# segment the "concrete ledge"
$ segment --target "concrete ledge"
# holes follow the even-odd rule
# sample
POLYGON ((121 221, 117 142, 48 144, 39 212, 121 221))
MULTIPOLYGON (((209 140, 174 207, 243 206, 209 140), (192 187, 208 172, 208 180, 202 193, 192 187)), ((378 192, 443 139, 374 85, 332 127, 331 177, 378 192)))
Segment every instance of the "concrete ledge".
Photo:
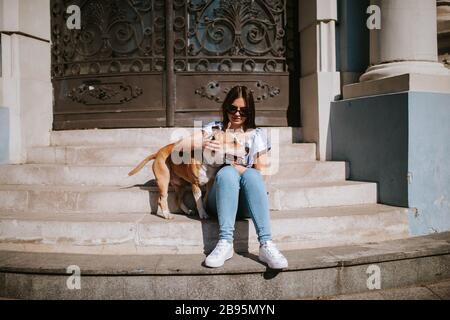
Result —
MULTIPOLYGON (((207 268, 202 265, 205 255, 201 254, 173 255, 93 255, 50 253, 40 253, 0 251, 0 272, 30 273, 41 274, 68 275, 66 271, 67 266, 75 264, 81 268, 81 275, 177 275, 245 274, 265 272, 269 269, 257 260, 257 257, 249 253, 237 254, 221 268, 207 268)), ((283 272, 335 267, 345 267, 437 256, 450 255, 450 232, 432 235, 358 245, 317 248, 286 251, 284 252, 289 261, 289 267, 283 272)))
POLYGON ((293 299, 354 293, 367 292, 367 266, 375 264, 381 269, 381 288, 386 289, 437 281, 450 278, 450 232, 430 236, 376 243, 360 246, 337 247, 309 250, 300 250, 285 252, 291 267, 280 273, 268 269, 253 255, 236 255, 221 268, 211 269, 201 266, 205 255, 185 255, 169 256, 165 255, 143 256, 101 256, 0 252, 0 296, 7 298, 36 299, 293 299), (68 276, 65 269, 71 265, 78 265, 81 270, 81 290, 68 290, 66 284, 68 276))
POLYGON ((348 85, 343 87, 343 98, 347 99, 385 94, 395 93, 409 91, 429 92, 440 93, 450 93, 450 76, 440 76, 416 74, 406 74, 398 76, 383 79, 364 82, 348 85))

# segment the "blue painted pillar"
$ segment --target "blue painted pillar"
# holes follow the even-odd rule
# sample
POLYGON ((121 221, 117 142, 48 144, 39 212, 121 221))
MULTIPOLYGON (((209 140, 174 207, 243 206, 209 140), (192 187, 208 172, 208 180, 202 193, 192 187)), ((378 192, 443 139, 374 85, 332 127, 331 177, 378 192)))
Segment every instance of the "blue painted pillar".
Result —
POLYGON ((366 25, 368 14, 366 13, 367 9, 370 5, 370 0, 338 0, 337 53, 338 71, 341 72, 343 85, 356 82, 361 74, 364 73, 369 65, 370 51, 370 40, 369 31, 366 25))

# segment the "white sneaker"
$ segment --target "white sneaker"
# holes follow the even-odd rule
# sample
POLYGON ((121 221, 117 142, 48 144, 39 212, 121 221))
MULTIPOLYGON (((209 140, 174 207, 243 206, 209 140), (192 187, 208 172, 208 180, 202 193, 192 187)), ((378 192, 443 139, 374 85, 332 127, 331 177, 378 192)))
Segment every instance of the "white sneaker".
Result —
POLYGON ((205 260, 205 265, 212 268, 215 268, 223 266, 224 262, 232 257, 234 252, 233 246, 234 245, 226 240, 219 240, 215 248, 208 256, 205 260))
POLYGON ((259 260, 265 263, 272 269, 282 269, 288 267, 288 262, 287 260, 272 241, 268 241, 260 245, 259 252, 259 260))

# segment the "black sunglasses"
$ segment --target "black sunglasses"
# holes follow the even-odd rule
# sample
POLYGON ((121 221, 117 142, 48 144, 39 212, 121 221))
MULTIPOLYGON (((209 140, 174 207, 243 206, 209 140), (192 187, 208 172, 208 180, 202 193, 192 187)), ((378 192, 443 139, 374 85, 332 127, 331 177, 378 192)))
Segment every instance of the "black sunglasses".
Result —
POLYGON ((247 117, 249 116, 251 112, 249 108, 247 107, 243 107, 239 108, 233 105, 227 105, 226 104, 225 109, 226 112, 234 115, 235 114, 239 111, 240 115, 243 117, 247 117))

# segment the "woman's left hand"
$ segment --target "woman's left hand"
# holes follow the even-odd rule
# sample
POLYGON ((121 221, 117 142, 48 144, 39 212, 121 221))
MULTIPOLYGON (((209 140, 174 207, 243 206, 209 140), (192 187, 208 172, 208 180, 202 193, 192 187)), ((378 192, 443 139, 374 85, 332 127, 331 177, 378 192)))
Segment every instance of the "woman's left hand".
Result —
POLYGON ((243 166, 236 163, 233 163, 232 165, 239 173, 241 175, 244 173, 247 168, 243 166))

